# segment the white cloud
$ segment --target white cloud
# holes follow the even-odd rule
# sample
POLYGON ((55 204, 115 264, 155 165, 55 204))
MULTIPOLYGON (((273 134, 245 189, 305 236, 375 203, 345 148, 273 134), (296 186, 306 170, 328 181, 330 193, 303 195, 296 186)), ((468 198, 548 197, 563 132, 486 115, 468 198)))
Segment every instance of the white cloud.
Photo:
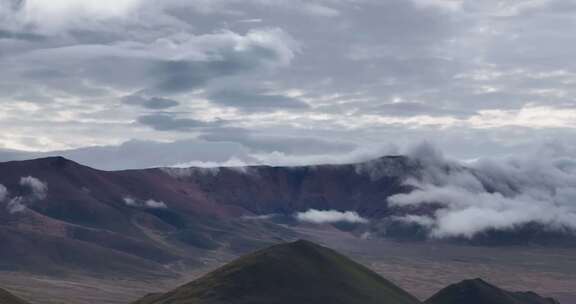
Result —
POLYGON ((138 206, 138 204, 134 198, 130 197, 124 197, 123 200, 125 204, 129 206, 134 207, 138 206))
POLYGON ((366 223, 369 221, 366 219, 361 217, 357 212, 351 211, 345 211, 343 212, 335 210, 320 210, 310 209, 309 211, 297 213, 295 216, 298 221, 319 224, 326 224, 343 222, 350 223, 366 223))
POLYGON ((126 205, 132 207, 139 208, 160 209, 165 209, 168 207, 167 206, 164 202, 151 199, 146 200, 144 201, 136 199, 132 197, 124 197, 123 200, 126 205))
POLYGON ((8 191, 6 187, 4 185, 0 184, 0 202, 3 202, 8 196, 8 191))
POLYGON ((42 181, 37 178, 30 176, 26 176, 28 177, 22 177, 18 183, 22 186, 27 187, 31 190, 31 194, 30 195, 33 199, 42 200, 46 198, 47 194, 48 187, 46 183, 42 181))
POLYGON ((461 236, 470 238, 489 229, 508 230, 527 224, 537 223, 554 230, 572 229, 576 231, 576 160, 571 151, 564 150, 560 147, 550 146, 538 152, 502 159, 480 160, 468 165, 472 168, 465 168, 453 162, 426 162, 420 178, 408 180, 417 189, 409 193, 395 195, 389 198, 391 205, 400 207, 433 204, 441 206, 433 214, 426 216, 407 215, 402 220, 419 224, 430 229, 431 236, 439 238, 461 236))
POLYGON ((78 26, 96 21, 105 21, 112 18, 122 18, 127 17, 130 13, 135 11, 144 0, 52 0, 48 1, 42 0, 24 0, 22 5, 19 10, 13 11, 16 16, 16 21, 26 26, 38 27, 44 30, 59 30, 71 27, 78 26))
POLYGON ((19 213, 24 211, 28 208, 27 207, 24 203, 24 198, 22 197, 15 197, 10 200, 6 206, 7 210, 10 214, 14 214, 19 213))
POLYGON ((144 206, 148 208, 157 209, 163 209, 167 208, 167 205, 163 202, 150 199, 144 202, 144 206))

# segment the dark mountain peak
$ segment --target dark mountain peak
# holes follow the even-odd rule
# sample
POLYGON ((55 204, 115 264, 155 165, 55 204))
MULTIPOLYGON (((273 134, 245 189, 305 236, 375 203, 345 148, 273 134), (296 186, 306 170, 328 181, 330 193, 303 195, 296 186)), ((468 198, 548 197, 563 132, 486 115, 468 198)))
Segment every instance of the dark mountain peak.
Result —
POLYGON ((276 245, 253 253, 232 262, 197 280, 164 294, 150 295, 136 302, 138 304, 159 304, 170 303, 225 304, 289 304, 296 303, 319 304, 323 303, 342 304, 374 304, 378 303, 403 304, 416 304, 421 302, 409 294, 365 267, 356 263, 332 250, 305 240, 300 240, 295 242, 276 245))
POLYGON ((0 288, 0 303, 5 304, 27 304, 29 303, 20 298, 14 295, 7 291, 0 288))
POLYGON ((477 278, 462 281, 451 285, 441 290, 425 302, 428 304, 459 304, 463 303, 472 304, 558 304, 556 300, 549 298, 544 298, 533 292, 512 292, 502 289, 487 282, 482 279, 477 278))
POLYGON ((283 246, 292 247, 296 249, 316 249, 321 248, 323 247, 319 245, 308 240, 303 239, 299 239, 299 240, 289 243, 285 243, 278 246, 283 246))
POLYGON ((72 167, 82 167, 89 168, 85 166, 66 158, 59 156, 52 156, 50 157, 46 157, 27 160, 23 160, 7 162, 4 164, 10 164, 25 167, 47 168, 50 169, 62 169, 72 167))
POLYGON ((81 165, 73 161, 68 159, 61 156, 53 156, 51 157, 41 158, 33 160, 34 161, 48 165, 55 168, 63 168, 69 166, 81 166, 81 165))
POLYGON ((455 285, 464 287, 469 288, 474 288, 483 287, 481 288, 490 287, 495 287, 492 285, 480 278, 473 278, 475 279, 470 279, 464 280, 459 283, 455 284, 455 285))

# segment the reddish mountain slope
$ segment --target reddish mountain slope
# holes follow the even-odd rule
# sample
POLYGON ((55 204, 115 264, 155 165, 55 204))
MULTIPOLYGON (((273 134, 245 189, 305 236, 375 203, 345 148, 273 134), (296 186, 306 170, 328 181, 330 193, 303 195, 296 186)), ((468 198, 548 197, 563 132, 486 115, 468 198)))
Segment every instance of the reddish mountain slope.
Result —
MULTIPOLYGON (((246 217, 276 214, 283 218, 284 223, 294 224, 293 215, 309 209, 355 211, 379 225, 389 216, 403 212, 388 206, 387 197, 411 190, 403 182, 409 177, 417 177, 425 169, 416 161, 402 156, 390 156, 359 164, 292 167, 273 167, 263 166, 232 168, 143 169, 111 172, 93 169, 59 157, 0 163, 0 240, 4 250, 0 254, 0 269, 54 272, 71 269, 81 269, 94 272, 169 274, 171 266, 186 267, 195 265, 199 255, 208 250, 223 248, 234 253, 245 252, 267 244, 299 237, 291 227, 264 220, 247 220, 246 217)), ((386 236, 413 238, 426 235, 421 228, 392 226, 386 226, 386 236)), ((510 240, 526 240, 526 234, 537 235, 541 229, 536 229, 536 234, 531 230, 510 236, 510 240)), ((485 240, 502 239, 499 234, 485 240)), ((424 209, 410 212, 427 212, 431 210, 424 209)))

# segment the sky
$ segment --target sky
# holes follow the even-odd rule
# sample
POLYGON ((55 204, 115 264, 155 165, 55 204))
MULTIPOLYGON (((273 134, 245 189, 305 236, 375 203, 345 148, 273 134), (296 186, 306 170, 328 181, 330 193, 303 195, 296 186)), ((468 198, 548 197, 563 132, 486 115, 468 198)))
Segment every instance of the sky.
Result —
POLYGON ((54 155, 62 155, 102 169, 115 169, 178 165, 293 164, 349 161, 396 153, 424 141, 439 147, 448 156, 463 160, 519 154, 549 146, 576 149, 576 33, 576 1, 570 0, 113 0, 0 0, 0 161, 54 155))

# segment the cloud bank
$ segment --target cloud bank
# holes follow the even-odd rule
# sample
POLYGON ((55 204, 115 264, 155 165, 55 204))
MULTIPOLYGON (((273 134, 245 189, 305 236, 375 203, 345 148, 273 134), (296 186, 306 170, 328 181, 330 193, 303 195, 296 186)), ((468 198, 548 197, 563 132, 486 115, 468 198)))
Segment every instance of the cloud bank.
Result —
POLYGON ((361 217, 357 212, 351 211, 324 210, 319 210, 311 209, 305 212, 296 213, 295 217, 298 221, 302 222, 318 224, 348 223, 368 223, 367 219, 361 217))
POLYGON ((388 202, 397 207, 428 206, 435 210, 430 215, 410 214, 400 218, 403 221, 419 224, 429 229, 431 236, 436 238, 455 237, 471 238, 480 233, 492 230, 512 230, 527 224, 540 224, 548 229, 560 231, 572 230, 576 231, 576 159, 572 151, 568 151, 560 146, 550 146, 536 152, 502 159, 483 159, 464 165, 445 160, 439 151, 426 145, 417 149, 413 155, 423 165, 420 177, 408 179, 406 183, 414 187, 415 191, 390 197, 388 202))

